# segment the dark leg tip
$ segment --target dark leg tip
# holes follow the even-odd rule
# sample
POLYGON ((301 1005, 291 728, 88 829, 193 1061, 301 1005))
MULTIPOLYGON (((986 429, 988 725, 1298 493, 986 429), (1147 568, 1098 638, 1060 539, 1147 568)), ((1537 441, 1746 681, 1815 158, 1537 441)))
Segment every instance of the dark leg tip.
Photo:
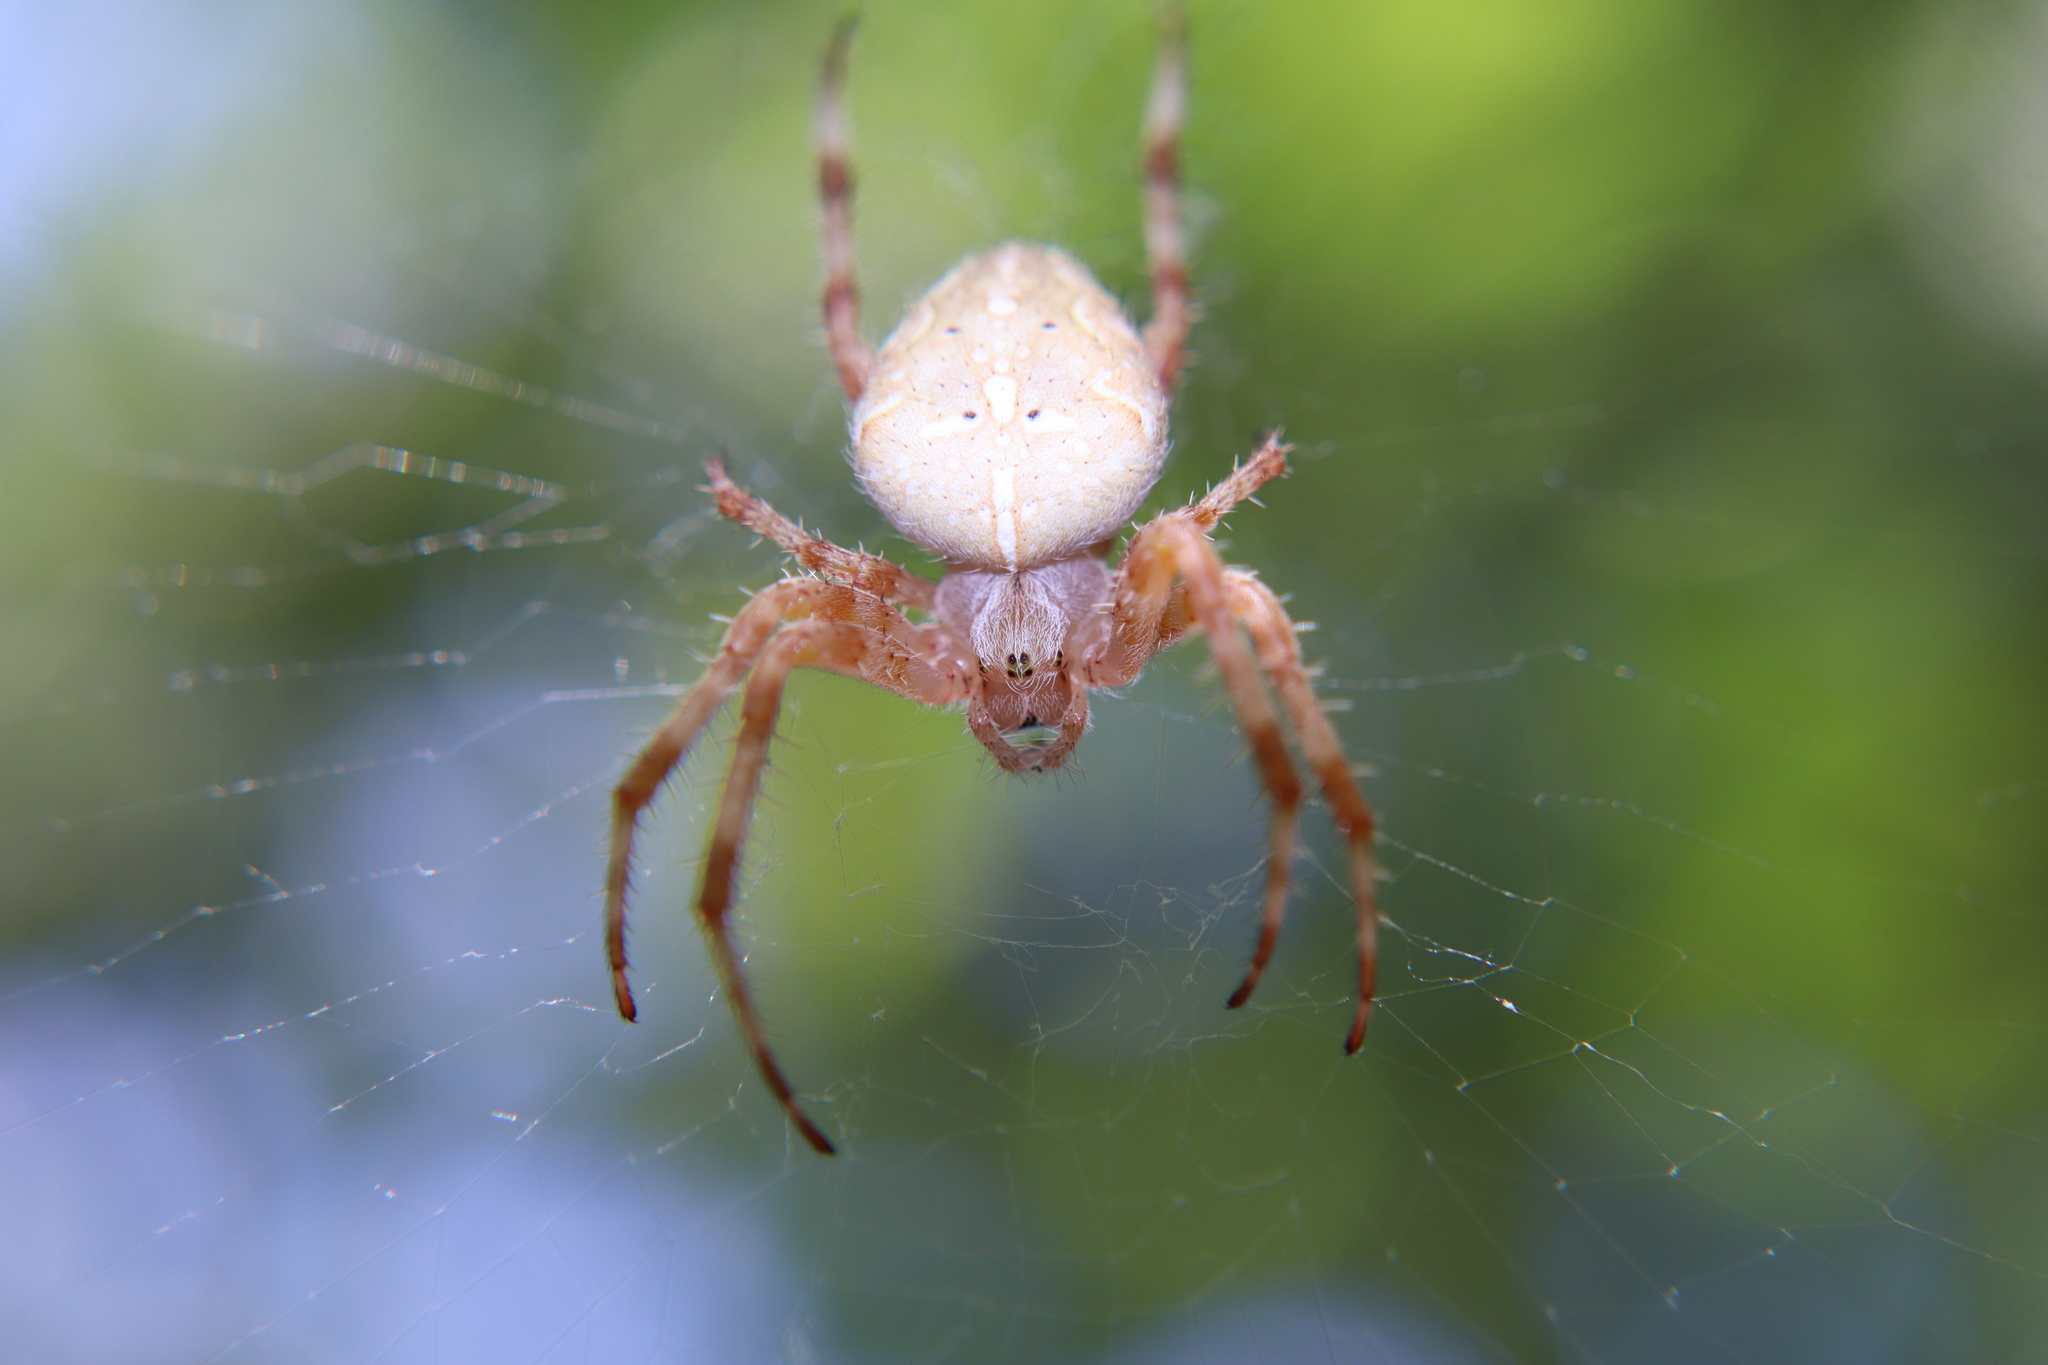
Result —
POLYGON ((1254 982, 1247 981, 1238 987, 1225 1004, 1227 1009, 1237 1009, 1243 1006, 1252 994, 1254 982))
POLYGON ((836 1148, 832 1142, 805 1117, 800 1114, 795 1117, 801 1134, 814 1151, 823 1156, 836 1156, 836 1148))

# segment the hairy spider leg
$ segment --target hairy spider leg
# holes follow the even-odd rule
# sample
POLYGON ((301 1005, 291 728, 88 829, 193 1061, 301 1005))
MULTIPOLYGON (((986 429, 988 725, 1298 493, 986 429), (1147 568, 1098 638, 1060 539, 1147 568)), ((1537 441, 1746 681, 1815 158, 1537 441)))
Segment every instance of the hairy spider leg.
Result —
POLYGON ((1250 997, 1270 959, 1283 922, 1303 788, 1287 750, 1284 736, 1254 669, 1253 657, 1237 627, 1223 583, 1223 566, 1206 534, 1188 519, 1170 515, 1155 524, 1155 553, 1139 555, 1137 572, 1177 573, 1185 587, 1189 611, 1206 635, 1217 670, 1255 760, 1269 799, 1269 850, 1258 943, 1245 977, 1226 1005, 1239 1008, 1250 997))
POLYGON ((812 618, 790 624, 770 642, 747 681, 741 704, 742 722, 705 859, 697 908, 731 1007, 764 1080, 807 1142, 820 1154, 833 1155, 834 1146, 803 1113, 770 1048, 751 997, 744 969, 731 941, 729 922, 734 882, 789 671, 801 667, 820 668, 860 678, 916 700, 938 703, 948 695, 945 679, 923 658, 881 632, 846 622, 812 618))
POLYGON ((634 840, 640 817, 724 699, 752 671, 743 702, 743 727, 706 860, 698 907, 729 1001, 768 1084, 813 1147, 829 1154, 831 1147, 801 1113, 768 1048, 724 923, 752 799, 786 675, 792 667, 816 667, 857 677, 915 701, 938 705, 958 700, 964 691, 944 669, 938 633, 914 626, 880 598, 859 589, 814 578, 795 578, 765 589, 736 616, 709 668, 652 737, 614 791, 610 852, 606 880, 606 942, 616 1007, 629 1023, 638 1017, 628 982, 625 926, 634 840), (736 780, 745 784, 736 796, 731 787, 736 780))
POLYGON ((706 461, 705 470, 720 513, 775 543, 810 571, 870 593, 890 603, 928 610, 932 609, 935 584, 880 556, 846 549, 806 531, 750 491, 732 482, 717 456, 706 461))
POLYGON ((1185 343, 1194 318, 1180 201, 1180 141, 1187 105, 1185 17, 1178 2, 1168 0, 1159 9, 1160 35, 1142 133, 1144 178, 1145 234, 1154 314, 1144 329, 1145 346, 1165 392, 1171 395, 1185 355, 1185 343))
POLYGON ((1133 679, 1148 659, 1198 625, 1208 635, 1214 661, 1257 764, 1271 804, 1271 838, 1259 937, 1246 976, 1228 1002, 1230 1009, 1244 1005, 1262 978, 1282 928, 1302 787, 1274 712, 1259 681, 1239 627, 1248 632, 1258 648, 1258 663, 1271 679, 1348 844, 1358 921, 1356 934, 1360 956, 1360 998, 1345 1050, 1355 1052, 1362 1043, 1375 985, 1377 913, 1373 892, 1372 817, 1300 661, 1293 624, 1275 597, 1247 571, 1225 568, 1207 534, 1238 503, 1251 497, 1266 481, 1285 473, 1288 447, 1270 434, 1255 454, 1201 500, 1152 521, 1134 536, 1120 564, 1112 601, 1110 641, 1087 671, 1090 686, 1116 686, 1133 679))
POLYGON ((1272 680, 1309 765, 1316 774, 1338 830, 1345 836, 1355 911, 1355 935, 1359 974, 1354 1021, 1344 1049, 1355 1054, 1363 1044, 1376 987, 1378 912, 1375 893, 1377 873, 1373 855, 1374 815, 1359 789, 1336 732, 1320 704, 1300 655, 1296 629, 1276 595, 1248 570, 1227 569, 1224 581, 1232 610, 1250 634, 1265 673, 1272 680))
MULTIPOLYGON (((1116 687, 1133 681, 1153 656, 1178 643, 1194 625, 1182 582, 1172 572, 1134 575, 1130 553, 1149 526, 1134 535, 1113 584, 1107 633, 1083 669, 1083 679, 1089 687, 1116 687)), ((1200 499, 1172 515, 1190 520, 1204 532, 1211 530, 1239 503, 1250 499, 1265 483, 1288 472, 1286 456, 1291 449, 1276 433, 1268 433, 1255 453, 1200 499)))
POLYGON ((613 792, 609 852, 605 882, 607 954, 617 1012, 628 1022, 637 1021, 637 1010, 627 978, 628 960, 625 941, 626 914, 631 886, 634 843, 641 813, 650 805, 709 720, 750 669, 773 634, 786 620, 809 614, 818 607, 818 584, 808 580, 786 580, 759 593, 734 617, 715 656, 698 682, 685 694, 642 749, 613 792))
POLYGON ((823 61, 814 119, 821 204, 821 240, 825 279, 822 299, 827 345, 848 400, 857 402, 867 385, 873 353, 859 331, 860 299, 852 221, 854 178, 851 164, 849 125, 844 97, 848 58, 859 19, 851 13, 836 26, 823 61))
POLYGON ((915 650, 924 644, 917 628, 880 600, 856 589, 813 578, 794 578, 777 583, 754 597, 734 618, 705 674, 684 696, 647 743, 615 789, 606 882, 606 938, 616 1006, 623 1019, 634 1021, 638 1013, 626 978, 625 917, 630 888, 633 843, 639 819, 707 723, 754 664, 774 633, 787 622, 813 617, 857 621, 915 650))
MULTIPOLYGON (((1187 103, 1185 18, 1177 3, 1161 5, 1159 43, 1142 132, 1146 242, 1155 314, 1143 331, 1148 354, 1164 388, 1170 395, 1182 365, 1193 313, 1181 211, 1180 144, 1187 103)), ((821 240, 825 279, 822 300, 827 344, 845 394, 856 403, 867 386, 874 353, 859 331, 860 297, 852 220, 854 182, 845 89, 848 60, 859 18, 849 14, 835 29, 824 56, 814 119, 821 205, 821 240)))
POLYGON ((1286 456, 1293 450, 1276 431, 1267 434, 1251 458, 1238 465, 1224 480, 1186 508, 1183 512, 1205 531, 1211 530, 1241 502, 1252 500, 1261 487, 1273 479, 1289 474, 1286 456))

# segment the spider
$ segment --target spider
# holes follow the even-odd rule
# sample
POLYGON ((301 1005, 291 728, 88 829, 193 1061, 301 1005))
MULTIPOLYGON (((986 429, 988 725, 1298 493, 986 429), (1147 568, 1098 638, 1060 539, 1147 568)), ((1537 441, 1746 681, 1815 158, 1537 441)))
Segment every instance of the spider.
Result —
POLYGON ((1185 102, 1185 30, 1167 9, 1143 126, 1144 226, 1155 315, 1141 333, 1085 267, 1054 246, 1013 242, 965 259, 918 300, 877 350, 862 339, 851 220, 853 182, 843 91, 853 23, 838 26, 825 53, 816 108, 826 343, 850 408, 851 460, 863 491, 907 538, 944 558, 945 574, 936 584, 885 559, 815 537, 733 482, 715 457, 705 466, 719 512, 779 546, 804 569, 755 595, 733 620, 707 670, 655 733, 615 789, 606 884, 606 943, 617 1010, 629 1022, 638 1016, 627 978, 625 918, 638 821, 713 715, 743 682, 740 727, 703 864, 696 906, 722 988, 763 1079, 803 1138, 821 1155, 836 1149, 800 1107, 770 1048, 730 934, 736 872, 789 671, 812 667, 855 677, 927 706, 964 704, 967 727, 1006 773, 1044 774, 1065 764, 1088 728, 1088 690, 1130 684, 1153 654, 1202 632, 1270 800, 1270 825, 1260 929, 1246 974, 1226 1006, 1241 1007, 1259 984, 1282 925, 1303 789, 1267 688, 1271 687, 1348 846, 1359 976, 1347 1054, 1361 1047, 1373 998, 1376 956, 1373 819, 1300 657, 1295 628, 1276 595, 1249 570, 1224 566, 1208 534, 1235 506, 1286 470, 1288 447, 1274 434, 1207 495, 1136 529, 1114 571, 1105 560, 1111 541, 1159 477, 1168 447, 1168 410, 1193 316, 1179 209, 1178 152, 1185 102))

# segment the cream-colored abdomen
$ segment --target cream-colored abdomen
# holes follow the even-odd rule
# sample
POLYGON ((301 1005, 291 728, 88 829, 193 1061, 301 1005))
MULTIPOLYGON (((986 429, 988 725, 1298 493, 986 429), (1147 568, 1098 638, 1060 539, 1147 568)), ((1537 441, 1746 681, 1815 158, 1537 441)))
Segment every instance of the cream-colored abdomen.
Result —
POLYGON ((851 417, 852 461, 866 493, 907 537, 961 565, 1012 572, 1068 558, 1110 538, 1128 520, 1159 476, 1167 448, 1167 402, 1136 331, 1113 299, 1078 262, 1053 247, 1013 243, 965 260, 917 302, 877 353, 868 386, 851 417))

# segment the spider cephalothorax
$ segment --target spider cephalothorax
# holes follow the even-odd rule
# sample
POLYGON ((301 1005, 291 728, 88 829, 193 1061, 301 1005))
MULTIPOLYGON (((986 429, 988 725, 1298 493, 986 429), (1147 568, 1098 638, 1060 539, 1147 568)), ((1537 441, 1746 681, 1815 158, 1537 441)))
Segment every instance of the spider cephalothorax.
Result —
POLYGON ((914 304, 878 350, 860 336, 842 83, 852 28, 842 25, 827 52, 817 112, 828 346, 850 406, 851 459, 863 489, 903 535, 945 559, 940 583, 811 535, 729 480, 717 459, 706 466, 720 512, 781 545, 807 572, 758 593, 734 619, 704 677, 683 698, 616 788, 607 888, 607 942, 617 1009, 629 1021, 637 1014, 627 981, 624 922, 636 822, 709 719, 744 681, 741 727, 704 864, 697 905, 723 988, 765 1080, 806 1140, 822 1154, 835 1148, 798 1105, 769 1048, 729 933, 735 874, 788 672, 802 666, 844 672, 928 705, 964 703, 969 729, 1005 771, 1035 773, 1060 768, 1087 730, 1089 689, 1129 684, 1152 656, 1192 632, 1204 633, 1272 805, 1260 934, 1246 976, 1227 1005, 1242 1006, 1268 964, 1283 917, 1303 788, 1267 688, 1273 692, 1347 842, 1356 912, 1359 986, 1347 1052, 1362 1044, 1374 989, 1376 924, 1371 814, 1317 699, 1280 600, 1249 571, 1223 565, 1208 534, 1231 509, 1286 469, 1287 448, 1273 436, 1207 496, 1136 529, 1114 571, 1104 553, 1159 477, 1168 448, 1168 410, 1191 318, 1178 208, 1178 140, 1184 104, 1184 51, 1177 22, 1163 32, 1145 125, 1146 233, 1155 315, 1141 334, 1087 269, 1054 247, 1012 242, 965 260, 914 304))

